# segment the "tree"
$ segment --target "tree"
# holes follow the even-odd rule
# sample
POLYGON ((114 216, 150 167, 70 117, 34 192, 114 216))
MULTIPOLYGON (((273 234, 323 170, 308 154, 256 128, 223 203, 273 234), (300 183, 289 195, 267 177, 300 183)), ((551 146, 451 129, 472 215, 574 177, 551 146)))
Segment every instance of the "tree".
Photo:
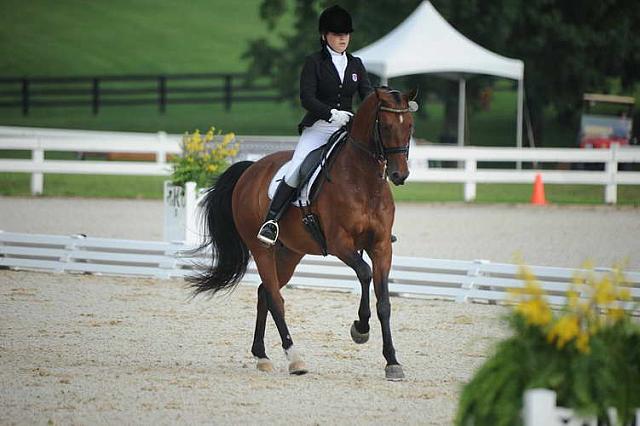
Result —
POLYGON ((553 106, 560 121, 565 124, 574 125, 581 107, 582 93, 592 91, 609 93, 618 81, 623 91, 630 92, 640 77, 640 40, 633 36, 633 25, 640 22, 640 3, 624 0, 590 0, 577 3, 548 0, 526 0, 519 9, 505 47, 512 56, 525 59, 525 86, 534 129, 540 140, 542 129, 542 113, 546 106, 553 106))
MULTIPOLYGON (((507 56, 522 59, 525 63, 525 89, 537 143, 541 142, 545 107, 553 107, 559 120, 566 125, 575 125, 584 91, 610 92, 618 85, 622 91, 631 92, 640 77, 640 37, 634 37, 634 27, 640 20, 640 3, 629 0, 586 0, 582 2, 568 2, 557 0, 496 0, 488 2, 473 0, 432 0, 436 9, 461 33, 488 49, 507 56)), ((251 63, 250 73, 270 76, 285 99, 297 100, 299 70, 304 58, 318 42, 317 17, 321 9, 336 2, 323 0, 295 0, 293 4, 295 20, 292 33, 280 32, 281 45, 277 46, 264 39, 254 40, 246 54, 251 63)), ((420 0, 345 0, 338 2, 352 13, 356 27, 351 50, 355 50, 376 40, 398 25, 420 4, 420 0)), ((446 105, 444 132, 449 128, 454 129, 457 110, 456 87, 440 79, 412 76, 404 79, 394 79, 393 84, 405 85, 418 84, 423 95, 427 92, 436 92, 444 100, 446 105)), ((290 1, 284 0, 262 0, 261 17, 275 30, 290 1)), ((475 78, 469 84, 470 98, 492 82, 484 78, 475 78)))

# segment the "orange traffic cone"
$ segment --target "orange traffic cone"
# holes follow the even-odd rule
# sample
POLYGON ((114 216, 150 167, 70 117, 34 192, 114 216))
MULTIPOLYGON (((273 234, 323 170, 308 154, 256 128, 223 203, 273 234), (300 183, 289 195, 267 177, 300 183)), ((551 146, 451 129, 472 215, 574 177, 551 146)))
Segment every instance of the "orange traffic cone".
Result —
POLYGON ((540 173, 537 173, 535 178, 532 196, 531 197, 531 203, 535 205, 546 205, 547 203, 545 196, 544 187, 543 181, 540 173))

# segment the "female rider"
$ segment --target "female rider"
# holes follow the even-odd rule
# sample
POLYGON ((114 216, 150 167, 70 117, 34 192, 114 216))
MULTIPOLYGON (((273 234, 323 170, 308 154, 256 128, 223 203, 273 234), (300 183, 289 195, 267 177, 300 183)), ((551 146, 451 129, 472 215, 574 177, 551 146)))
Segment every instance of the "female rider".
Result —
POLYGON ((351 15, 338 5, 325 9, 320 16, 319 23, 321 50, 307 57, 300 76, 300 97, 302 106, 308 111, 297 128, 301 135, 286 175, 277 188, 269 207, 265 221, 256 238, 268 245, 274 245, 279 234, 278 222, 295 195, 299 181, 299 168, 308 153, 325 144, 333 133, 348 123, 352 116, 352 97, 357 91, 362 101, 372 90, 365 68, 360 59, 346 52, 353 31, 351 15))

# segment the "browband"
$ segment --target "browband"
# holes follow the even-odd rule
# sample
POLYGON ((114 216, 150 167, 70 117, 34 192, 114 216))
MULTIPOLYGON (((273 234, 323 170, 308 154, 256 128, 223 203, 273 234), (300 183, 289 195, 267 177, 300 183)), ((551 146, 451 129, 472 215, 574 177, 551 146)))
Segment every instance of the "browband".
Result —
POLYGON ((389 112, 398 113, 415 112, 418 110, 418 106, 417 102, 413 101, 409 101, 408 104, 408 108, 403 109, 399 109, 383 106, 381 105, 379 108, 380 110, 389 112))

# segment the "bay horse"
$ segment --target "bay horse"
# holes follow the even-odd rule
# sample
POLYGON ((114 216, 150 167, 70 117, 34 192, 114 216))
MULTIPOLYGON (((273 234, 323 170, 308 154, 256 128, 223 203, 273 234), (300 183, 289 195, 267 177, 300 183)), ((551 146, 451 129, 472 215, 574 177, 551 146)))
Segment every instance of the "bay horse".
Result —
MULTIPOLYGON (((402 185, 409 175, 408 162, 409 143, 413 128, 413 113, 418 107, 413 100, 417 90, 406 93, 380 86, 366 97, 355 115, 345 144, 335 158, 331 171, 331 180, 326 182, 311 208, 318 216, 325 234, 328 253, 335 256, 354 270, 362 289, 357 319, 351 326, 351 337, 357 343, 365 343, 369 337, 371 311, 369 299, 372 278, 377 301, 376 309, 382 330, 384 356, 386 360, 385 375, 388 380, 402 380, 404 372, 396 357, 391 335, 388 280, 392 259, 391 229, 394 221, 395 207, 387 177, 396 185, 402 185), (372 262, 373 269, 362 259, 362 249, 367 253, 372 262)), ((212 246, 212 264, 198 275, 187 277, 195 293, 208 293, 212 295, 221 290, 232 290, 245 274, 251 255, 255 262, 261 281, 257 291, 257 313, 252 351, 260 371, 271 371, 273 367, 265 351, 264 339, 267 313, 270 312, 280 335, 291 374, 303 374, 308 371, 300 354, 294 347, 285 318, 284 300, 279 290, 290 281, 296 267, 305 254, 321 254, 320 246, 303 226, 301 208, 291 206, 280 220, 279 243, 272 247, 265 246, 256 237, 270 203, 267 193, 270 181, 278 169, 292 157, 292 150, 270 154, 256 162, 242 161, 230 166, 208 190, 202 202, 206 237, 200 249, 212 246)))

